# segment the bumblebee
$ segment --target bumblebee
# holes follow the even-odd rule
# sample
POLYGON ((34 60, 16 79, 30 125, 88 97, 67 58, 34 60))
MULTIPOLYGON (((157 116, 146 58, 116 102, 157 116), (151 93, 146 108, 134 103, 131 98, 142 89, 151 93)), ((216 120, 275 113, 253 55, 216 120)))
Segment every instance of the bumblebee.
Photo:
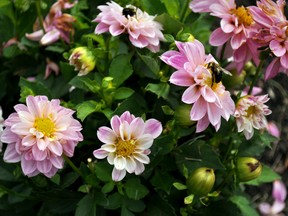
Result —
POLYGON ((224 73, 231 76, 232 74, 230 72, 223 68, 218 64, 214 62, 209 62, 207 65, 207 69, 211 71, 212 77, 212 82, 211 87, 212 87, 214 83, 218 83, 221 82, 223 74, 224 73))
POLYGON ((136 12, 134 8, 130 7, 125 7, 127 8, 123 8, 122 13, 127 19, 129 14, 130 17, 132 17, 136 15, 136 12))

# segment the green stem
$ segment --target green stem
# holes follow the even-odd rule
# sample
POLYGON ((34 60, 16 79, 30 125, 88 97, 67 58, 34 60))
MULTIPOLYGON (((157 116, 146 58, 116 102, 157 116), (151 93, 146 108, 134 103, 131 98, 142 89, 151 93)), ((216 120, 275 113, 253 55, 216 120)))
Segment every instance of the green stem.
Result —
POLYGON ((254 79, 253 79, 248 92, 248 95, 251 94, 253 88, 255 84, 259 77, 261 68, 262 68, 264 61, 265 60, 261 60, 256 70, 256 75, 255 73, 254 79))
POLYGON ((189 1, 187 0, 185 0, 184 6, 183 6, 181 11, 180 14, 180 22, 184 23, 185 22, 187 10, 189 5, 189 1))
POLYGON ((45 33, 44 25, 42 24, 44 23, 43 18, 41 12, 41 5, 40 0, 37 0, 35 1, 37 14, 39 20, 40 26, 44 33, 45 33))
POLYGON ((63 154, 62 156, 67 163, 69 164, 72 169, 82 177, 83 177, 83 174, 81 172, 74 164, 67 156, 63 154))

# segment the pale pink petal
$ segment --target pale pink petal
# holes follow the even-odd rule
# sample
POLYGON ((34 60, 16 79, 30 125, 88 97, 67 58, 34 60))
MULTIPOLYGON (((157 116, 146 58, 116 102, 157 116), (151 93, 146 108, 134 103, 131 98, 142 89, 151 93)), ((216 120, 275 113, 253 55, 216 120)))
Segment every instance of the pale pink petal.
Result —
POLYGON ((48 45, 53 43, 59 39, 61 34, 57 29, 54 29, 50 31, 45 34, 40 41, 41 45, 48 45))
POLYGON ((106 151, 101 149, 97 149, 99 150, 94 150, 93 153, 94 157, 98 159, 103 159, 108 156, 109 152, 106 151))
POLYGON ((194 0, 189 3, 189 7, 192 11, 196 13, 203 12, 211 12, 210 6, 213 4, 218 2, 220 0, 211 0, 207 1, 199 0, 194 0))
POLYGON ((109 28, 109 32, 110 30, 111 35, 116 36, 120 35, 121 34, 125 31, 125 28, 124 27, 119 25, 120 24, 113 24, 115 25, 111 25, 109 28))
POLYGON ((172 83, 179 86, 190 86, 194 84, 194 80, 191 74, 187 73, 186 71, 180 70, 175 72, 171 75, 171 76, 169 80, 172 83))
POLYGON ((210 87, 209 85, 209 87, 207 86, 201 88, 201 93, 203 97, 204 100, 211 103, 215 102, 217 99, 217 98, 214 92, 210 87))
POLYGON ((285 184, 279 180, 277 180, 273 182, 273 186, 272 195, 275 200, 280 202, 284 202, 286 198, 287 194, 287 192, 285 184))
POLYGON ((131 157, 127 157, 126 159, 127 163, 126 165, 126 169, 128 173, 133 173, 134 172, 136 168, 136 164, 135 160, 131 157))
POLYGON ((36 161, 44 161, 42 160, 46 159, 47 155, 47 151, 45 150, 43 151, 38 149, 38 148, 35 144, 32 148, 32 152, 33 156, 36 161))
POLYGON ((72 141, 68 141, 68 142, 63 145, 62 144, 63 151, 66 156, 71 157, 73 156, 75 147, 77 143, 76 143, 72 141))
POLYGON ((246 38, 244 34, 245 33, 240 33, 238 34, 234 34, 231 39, 231 43, 232 49, 236 50, 237 49, 246 42, 246 38))
POLYGON ((32 33, 28 34, 27 32, 25 35, 28 39, 35 41, 40 41, 40 40, 44 34, 43 30, 40 30, 36 31, 32 33))
POLYGON ((35 136, 31 135, 26 135, 28 136, 23 137, 22 142, 21 142, 23 146, 27 146, 28 147, 32 146, 36 144, 36 141, 35 136))
POLYGON ((214 126, 221 121, 221 109, 215 105, 211 103, 211 104, 209 103, 208 107, 207 105, 208 116, 210 123, 214 126))
POLYGON ((274 214, 280 213, 280 212, 284 210, 285 206, 285 202, 286 201, 282 202, 276 200, 273 204, 271 208, 271 213, 274 214))
POLYGON ((98 24, 95 29, 95 34, 101 34, 105 32, 109 31, 109 26, 106 24, 101 22, 101 23, 98 24))
POLYGON ((158 120, 154 119, 150 119, 146 121, 145 124, 144 134, 150 134, 153 138, 157 138, 162 132, 162 125, 158 120))
POLYGON ((11 131, 10 129, 6 128, 5 128, 1 136, 1 142, 6 143, 14 143, 18 140, 21 138, 16 134, 12 132, 11 131))
POLYGON ((34 114, 34 117, 41 117, 41 113, 37 102, 35 98, 36 97, 30 96, 29 95, 26 99, 26 101, 27 107, 29 111, 33 116, 34 114))
POLYGON ((101 146, 101 149, 108 152, 115 152, 116 151, 116 147, 115 144, 105 144, 101 146))
POLYGON ((22 122, 27 123, 34 123, 35 118, 30 113, 26 111, 19 111, 17 112, 19 117, 22 122))
POLYGON ((137 149, 139 149, 143 150, 148 149, 152 146, 153 142, 153 138, 150 134, 146 134, 144 135, 138 139, 137 140, 137 149))
POLYGON ((267 68, 265 74, 265 80, 271 79, 271 78, 275 77, 278 73, 280 69, 280 59, 278 58, 274 58, 270 63, 267 68))
POLYGON ((125 121, 129 124, 132 122, 135 117, 135 116, 128 111, 125 111, 120 117, 121 122, 124 122, 125 121))
POLYGON ((41 150, 45 150, 49 144, 49 141, 42 139, 37 139, 37 145, 40 151, 41 150))
POLYGON ((185 44, 184 48, 187 58, 189 61, 191 63, 196 66, 202 64, 204 62, 205 56, 205 49, 202 43, 197 40, 192 41, 194 42, 189 42, 185 44))
POLYGON ((168 51, 166 52, 159 58, 167 64, 179 70, 179 69, 183 68, 184 63, 187 62, 187 58, 180 54, 179 52, 175 51, 168 51))
POLYGON ((144 172, 145 168, 143 164, 140 162, 136 160, 135 163, 136 161, 136 165, 135 174, 138 175, 139 175, 144 172))
POLYGON ((274 54, 278 57, 279 57, 283 56, 286 52, 286 48, 283 44, 282 46, 280 42, 276 40, 272 40, 269 44, 269 47, 274 54))
POLYGON ((9 144, 6 149, 4 153, 4 154, 3 160, 6 162, 11 163, 15 163, 20 161, 21 159, 20 155, 17 152, 15 148, 15 144, 9 144))
POLYGON ((31 126, 30 124, 20 122, 18 123, 17 123, 13 125, 12 124, 11 131, 14 133, 18 135, 25 135, 23 136, 30 134, 29 130, 31 126))
POLYGON ((122 122, 119 129, 120 131, 120 136, 122 140, 130 140, 131 136, 131 130, 130 126, 127 121, 123 121, 125 122, 122 122))
POLYGON ((196 131, 196 133, 202 132, 203 131, 208 127, 210 122, 209 121, 207 114, 206 116, 205 116, 197 122, 196 131))
POLYGON ((271 205, 267 203, 260 203, 258 207, 261 213, 263 214, 267 214, 268 215, 271 211, 271 205))
POLYGON ((62 169, 64 164, 64 159, 61 157, 52 157, 51 156, 50 161, 54 167, 58 169, 62 169))
POLYGON ((121 122, 121 118, 120 120, 119 116, 116 115, 112 117, 111 120, 111 126, 113 131, 115 132, 116 136, 120 136, 120 132, 119 130, 121 122))
POLYGON ((29 176, 31 174, 37 169, 36 162, 33 160, 28 160, 22 159, 21 162, 21 167, 24 174, 29 176))
POLYGON ((130 126, 131 132, 131 139, 134 139, 140 137, 143 133, 145 126, 144 120, 141 118, 136 118, 131 122, 130 126))
POLYGON ((222 29, 220 28, 218 28, 212 32, 210 36, 209 43, 213 46, 220 46, 224 44, 230 39, 231 35, 231 33, 229 34, 224 33, 222 29))
POLYGON ((113 167, 112 176, 113 181, 120 181, 124 178, 126 174, 126 170, 125 169, 121 170, 116 170, 118 169, 114 168, 113 167))
POLYGON ((113 153, 108 153, 107 160, 110 165, 114 165, 114 160, 116 156, 116 153, 112 152, 113 153))
POLYGON ((222 19, 220 23, 221 25, 222 31, 225 33, 229 33, 233 32, 234 28, 235 30, 235 25, 231 23, 231 21, 226 19, 222 19))
POLYGON ((49 172, 52 168, 52 164, 49 160, 45 160, 43 161, 38 161, 36 162, 37 168, 41 173, 45 173, 44 174, 49 172))
POLYGON ((127 161, 126 163, 126 158, 122 156, 116 156, 114 159, 114 165, 116 169, 120 170, 125 169, 126 165, 127 161))
POLYGON ((286 54, 280 57, 280 61, 281 65, 284 69, 288 69, 288 53, 286 53, 286 54))
POLYGON ((62 145, 57 141, 53 141, 55 142, 51 142, 48 146, 48 148, 51 152, 53 154, 57 156, 61 156, 63 152, 63 150, 62 145))
POLYGON ((196 84, 191 86, 185 90, 182 96, 182 100, 184 103, 191 104, 198 100, 201 94, 201 93, 198 88, 196 84))
POLYGON ((150 161, 149 157, 143 154, 137 153, 133 153, 134 158, 140 162, 146 164, 148 164, 150 161))
POLYGON ((58 170, 58 169, 52 166, 52 167, 49 172, 43 173, 46 177, 50 178, 54 176, 58 170))
POLYGON ((190 119, 193 121, 197 121, 203 118, 207 112, 207 102, 202 98, 200 98, 200 99, 196 101, 192 107, 190 114, 190 119))
POLYGON ((116 142, 117 138, 116 133, 115 135, 114 131, 107 127, 103 126, 104 127, 100 127, 97 132, 97 136, 100 141, 104 143, 111 144, 116 142))

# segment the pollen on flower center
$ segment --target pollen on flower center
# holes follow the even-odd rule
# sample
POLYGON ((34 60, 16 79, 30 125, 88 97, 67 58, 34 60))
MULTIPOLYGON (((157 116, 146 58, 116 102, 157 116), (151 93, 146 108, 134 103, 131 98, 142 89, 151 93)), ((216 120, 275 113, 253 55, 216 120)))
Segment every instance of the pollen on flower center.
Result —
POLYGON ((44 136, 51 137, 52 137, 54 132, 55 132, 55 125, 53 121, 49 118, 36 118, 34 124, 34 128, 39 132, 40 132, 44 134, 44 136))
POLYGON ((236 15, 239 21, 239 23, 244 24, 242 25, 248 26, 252 24, 253 23, 253 19, 250 13, 247 8, 246 8, 243 6, 239 7, 236 9, 234 9, 233 8, 232 13, 236 15))
POLYGON ((250 106, 246 111, 247 115, 246 113, 246 117, 252 116, 251 115, 256 113, 256 107, 254 106, 250 106))
POLYGON ((126 157, 127 156, 131 155, 134 151, 136 146, 135 145, 135 140, 127 140, 127 141, 119 139, 116 145, 116 154, 119 155, 126 157))

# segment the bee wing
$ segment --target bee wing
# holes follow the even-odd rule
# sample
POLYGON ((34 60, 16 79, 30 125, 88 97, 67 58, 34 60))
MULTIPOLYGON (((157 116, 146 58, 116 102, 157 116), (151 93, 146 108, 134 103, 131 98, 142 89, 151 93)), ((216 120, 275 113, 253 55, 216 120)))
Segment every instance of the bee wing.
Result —
POLYGON ((222 72, 228 75, 232 76, 232 74, 227 70, 223 68, 221 68, 222 72))

